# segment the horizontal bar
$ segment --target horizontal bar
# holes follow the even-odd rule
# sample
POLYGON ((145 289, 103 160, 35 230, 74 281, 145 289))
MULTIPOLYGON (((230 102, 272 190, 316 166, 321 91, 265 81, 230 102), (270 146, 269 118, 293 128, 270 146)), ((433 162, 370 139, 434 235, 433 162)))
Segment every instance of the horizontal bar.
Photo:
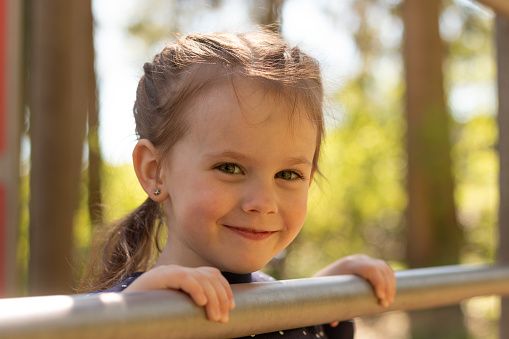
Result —
POLYGON ((225 325, 206 320, 204 309, 196 306, 187 295, 177 291, 150 291, 123 293, 106 293, 90 295, 31 297, 0 300, 0 337, 5 339, 18 338, 42 339, 47 338, 91 338, 95 339, 110 338, 216 338, 235 337, 326 323, 395 310, 406 310, 450 305, 472 297, 486 295, 509 295, 509 266, 476 265, 472 266, 447 266, 396 272, 397 282, 397 293, 395 301, 388 309, 379 306, 370 285, 364 280, 355 276, 340 276, 232 285, 236 307, 230 314, 230 321, 225 325))

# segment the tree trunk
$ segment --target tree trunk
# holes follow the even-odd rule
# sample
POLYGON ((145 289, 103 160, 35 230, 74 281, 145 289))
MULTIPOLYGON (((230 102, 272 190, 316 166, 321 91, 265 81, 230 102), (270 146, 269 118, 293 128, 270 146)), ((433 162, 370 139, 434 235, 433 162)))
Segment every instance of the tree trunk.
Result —
MULTIPOLYGON (((404 50, 407 89, 406 94, 408 174, 407 180, 408 190, 407 223, 407 260, 410 267, 433 266, 458 263, 462 234, 457 221, 454 200, 454 186, 451 168, 449 129, 449 119, 445 104, 443 84, 442 64, 444 49, 439 33, 440 0, 406 0, 404 4, 405 43, 404 50)), ((451 338, 466 336, 459 306, 455 306, 439 310, 414 312, 412 316, 414 338, 446 337, 451 338)))
POLYGON ((93 230, 98 225, 102 224, 103 220, 103 215, 101 191, 101 174, 102 162, 98 132, 99 128, 99 114, 97 102, 97 90, 94 64, 95 56, 93 41, 93 18, 91 6, 87 10, 86 14, 87 18, 87 33, 86 37, 87 59, 88 81, 88 153, 89 160, 88 173, 89 177, 88 188, 88 202, 90 218, 93 230))
MULTIPOLYGON (((509 20, 503 18, 499 15, 496 19, 496 40, 497 52, 499 105, 498 118, 499 137, 498 148, 500 161, 499 180, 499 192, 500 196, 499 205, 499 232, 498 261, 505 265, 509 264, 509 248, 507 245, 509 242, 509 96, 506 94, 509 93, 509 20)), ((503 298, 501 315, 499 320, 500 328, 499 338, 509 338, 509 298, 503 298)))
POLYGON ((79 198, 79 185, 82 163, 82 152, 85 130, 87 102, 87 79, 86 46, 83 42, 83 36, 86 32, 83 14, 87 7, 91 6, 90 1, 75 1, 61 0, 41 1, 31 0, 29 4, 31 19, 29 87, 31 151, 29 292, 31 295, 66 293, 72 292, 73 280, 72 266, 73 221, 79 198))
POLYGON ((255 10, 258 14, 258 23, 264 26, 270 30, 276 33, 281 33, 282 23, 282 9, 284 0, 263 0, 264 5, 260 5, 259 1, 254 1, 255 10))

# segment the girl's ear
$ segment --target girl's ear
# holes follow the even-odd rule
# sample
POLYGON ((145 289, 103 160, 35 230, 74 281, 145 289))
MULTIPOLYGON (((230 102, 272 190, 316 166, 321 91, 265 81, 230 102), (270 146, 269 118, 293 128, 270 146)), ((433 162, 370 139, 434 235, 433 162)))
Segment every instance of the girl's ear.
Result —
POLYGON ((149 196, 153 200, 157 202, 162 202, 168 197, 168 193, 160 176, 158 163, 159 164, 160 159, 158 151, 152 143, 146 139, 140 139, 133 150, 133 164, 135 172, 140 183, 144 190, 149 196))

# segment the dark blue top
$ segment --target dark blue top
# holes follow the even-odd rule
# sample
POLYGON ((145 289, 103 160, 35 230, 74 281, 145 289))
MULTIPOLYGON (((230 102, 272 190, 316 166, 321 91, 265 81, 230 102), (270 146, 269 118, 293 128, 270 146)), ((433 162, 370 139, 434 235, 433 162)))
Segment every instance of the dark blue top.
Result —
MULTIPOLYGON (((270 333, 247 336, 243 338, 290 338, 325 338, 352 339, 354 336, 354 324, 353 320, 341 322, 337 327, 332 327, 327 324, 295 329, 285 330, 270 333)), ((237 274, 226 272, 222 272, 223 276, 227 279, 230 284, 270 281, 274 281, 275 279, 259 271, 254 273, 244 274, 237 274)), ((144 272, 138 272, 133 274, 132 274, 122 282, 108 289, 100 292, 121 292, 144 272)))

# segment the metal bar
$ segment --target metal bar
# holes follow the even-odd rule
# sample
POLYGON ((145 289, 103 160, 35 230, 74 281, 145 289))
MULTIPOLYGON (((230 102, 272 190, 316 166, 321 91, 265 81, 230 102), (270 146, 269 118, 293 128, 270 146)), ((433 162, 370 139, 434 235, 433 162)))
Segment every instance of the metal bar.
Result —
POLYGON ((124 338, 215 338, 236 337, 325 323, 391 311, 434 307, 458 303, 472 297, 486 295, 509 295, 509 266, 449 266, 396 272, 397 280, 397 296, 393 305, 386 309, 379 306, 370 285, 363 279, 353 276, 341 276, 233 285, 236 307, 230 314, 229 324, 218 324, 206 320, 204 310, 193 303, 188 296, 176 291, 151 291, 116 294, 112 293, 87 295, 17 298, 0 300, 0 337, 5 339, 18 338, 40 339, 45 338, 124 338))
POLYGON ((494 12, 507 18, 509 18, 509 1, 507 0, 477 0, 477 2, 481 3, 491 8, 494 12))

